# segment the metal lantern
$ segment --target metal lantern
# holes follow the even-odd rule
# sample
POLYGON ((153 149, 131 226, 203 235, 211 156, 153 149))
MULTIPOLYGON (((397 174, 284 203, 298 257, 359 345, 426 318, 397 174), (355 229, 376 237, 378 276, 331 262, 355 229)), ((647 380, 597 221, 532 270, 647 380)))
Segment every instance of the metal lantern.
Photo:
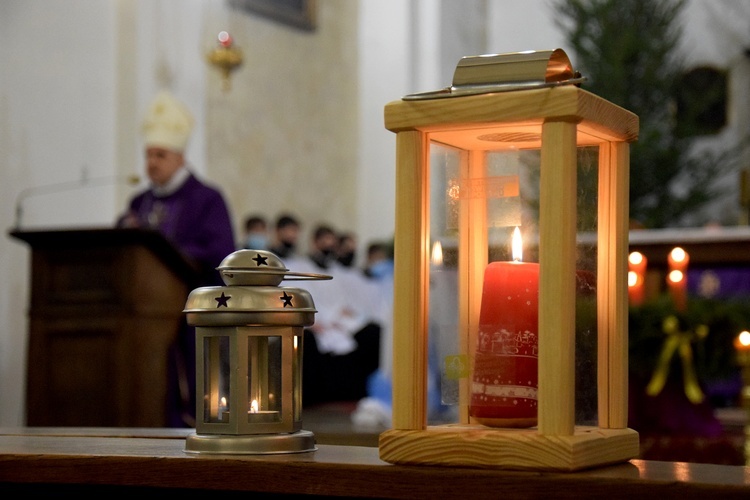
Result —
POLYGON ((578 87, 584 79, 574 70, 565 52, 560 49, 464 57, 457 66, 451 88, 409 95, 385 106, 385 127, 396 134, 396 203, 393 356, 393 428, 379 435, 380 458, 390 463, 490 467, 538 470, 574 470, 632 459, 639 454, 638 432, 627 428, 627 284, 629 143, 637 139, 639 117, 578 87), (457 406, 456 421, 428 426, 427 401, 429 378, 439 370, 443 402, 457 406), (583 377, 577 376, 577 353, 583 339, 591 344, 593 370, 583 377), (584 423, 577 420, 578 392, 593 389, 593 417, 584 423), (523 258, 509 248, 514 232, 522 235, 523 258), (582 308, 590 312, 585 339, 579 338, 582 308))
POLYGON ((303 289, 277 286, 285 279, 332 279, 326 275, 290 272, 274 253, 257 250, 239 250, 226 257, 218 268, 225 285, 199 288, 190 293, 184 310, 188 323, 196 328, 196 433, 187 436, 186 447, 187 452, 258 454, 306 452, 316 450, 313 433, 301 429, 303 328, 314 323, 315 308, 311 295, 303 289))

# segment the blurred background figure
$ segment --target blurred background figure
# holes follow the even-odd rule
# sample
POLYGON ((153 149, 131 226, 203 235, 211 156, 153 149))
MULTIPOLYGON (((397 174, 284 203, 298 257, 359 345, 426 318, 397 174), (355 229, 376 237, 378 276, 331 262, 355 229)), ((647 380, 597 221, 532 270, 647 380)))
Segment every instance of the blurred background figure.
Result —
POLYGON ((244 238, 240 247, 246 249, 267 250, 269 245, 268 227, 266 219, 263 215, 259 214, 249 215, 246 219, 244 227, 245 229, 244 238))
POLYGON ((192 173, 184 156, 193 126, 193 118, 186 106, 169 93, 164 91, 159 93, 150 106, 143 125, 146 166, 146 172, 150 182, 149 188, 132 198, 127 211, 117 222, 118 227, 138 227, 158 230, 199 269, 201 277, 196 286, 222 283, 215 269, 226 256, 236 249, 230 213, 222 193, 216 188, 201 181, 192 173))
POLYGON ((336 259, 342 266, 350 268, 354 266, 356 262, 357 242, 356 235, 352 232, 343 232, 338 235, 338 241, 336 251, 336 259))
POLYGON ((388 244, 381 242, 373 242, 368 245, 367 252, 366 261, 363 268, 363 272, 366 277, 374 279, 379 279, 393 276, 393 261, 391 248, 388 244))
MULTIPOLYGON (((184 155, 192 130, 193 118, 187 107, 168 92, 160 92, 148 109, 143 128, 147 175, 150 180, 149 188, 131 199, 127 212, 117 220, 118 227, 137 227, 158 230, 197 268, 195 282, 188 285, 192 288, 222 284, 217 267, 226 256, 235 251, 235 242, 230 212, 220 190, 203 182, 190 171, 184 155)), ((170 427, 195 427, 195 330, 184 321, 170 350, 167 413, 167 422, 170 427)))
POLYGON ((367 379, 378 368, 380 356, 380 340, 385 312, 376 289, 361 272, 342 266, 337 260, 338 235, 333 227, 327 224, 319 224, 313 229, 308 254, 299 261, 300 271, 331 275, 333 280, 305 282, 305 287, 312 295, 317 311, 314 324, 305 330, 303 348, 303 406, 307 407, 332 402, 356 402, 367 395, 367 379))
POLYGON ((289 267, 288 259, 294 257, 298 257, 298 244, 301 227, 299 220, 292 214, 286 213, 280 215, 276 220, 274 231, 274 240, 272 246, 268 249, 278 256, 289 267))

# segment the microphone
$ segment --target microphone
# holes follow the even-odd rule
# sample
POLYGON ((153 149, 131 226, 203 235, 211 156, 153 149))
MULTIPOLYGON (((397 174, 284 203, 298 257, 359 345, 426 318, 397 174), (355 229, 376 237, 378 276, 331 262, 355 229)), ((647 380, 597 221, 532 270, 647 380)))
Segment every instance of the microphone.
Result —
POLYGON ((23 202, 29 198, 41 195, 51 194, 98 186, 115 185, 119 184, 123 182, 134 186, 140 183, 141 179, 139 175, 114 175, 95 177, 89 177, 86 169, 84 168, 81 179, 74 181, 69 181, 44 185, 28 187, 20 191, 16 199, 16 215, 15 226, 16 230, 20 230, 22 222, 23 212, 23 202))

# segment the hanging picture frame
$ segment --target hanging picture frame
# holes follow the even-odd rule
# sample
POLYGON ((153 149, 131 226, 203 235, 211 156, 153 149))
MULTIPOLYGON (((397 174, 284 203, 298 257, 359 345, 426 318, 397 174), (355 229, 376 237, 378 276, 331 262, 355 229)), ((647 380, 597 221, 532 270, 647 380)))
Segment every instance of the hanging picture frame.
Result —
POLYGON ((316 29, 316 0, 231 0, 231 5, 236 8, 251 14, 256 14, 266 18, 301 30, 312 31, 316 29))

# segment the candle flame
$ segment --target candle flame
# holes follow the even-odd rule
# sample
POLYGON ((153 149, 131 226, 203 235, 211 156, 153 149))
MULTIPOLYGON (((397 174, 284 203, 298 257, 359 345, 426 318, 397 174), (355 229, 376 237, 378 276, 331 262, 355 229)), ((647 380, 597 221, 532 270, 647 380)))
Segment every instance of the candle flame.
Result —
POLYGON ((684 275, 682 271, 676 270, 672 270, 668 275, 668 280, 672 283, 679 283, 684 280, 684 275))
POLYGON ((628 274, 628 287, 633 287, 637 285, 639 281, 639 276, 637 275, 639 274, 634 271, 629 271, 628 274))
POLYGON ((251 403, 250 413, 258 413, 258 404, 257 400, 253 399, 251 403))
POLYGON ((740 345, 745 346, 745 347, 750 346, 750 332, 746 330, 744 331, 743 331, 739 334, 737 339, 740 345))
POLYGON ((522 261, 522 239, 519 227, 515 227, 512 238, 512 257, 513 261, 522 261))
POLYGON ((642 263, 644 259, 644 257, 642 253, 638 252, 633 252, 629 254, 629 262, 634 265, 638 265, 642 263))
POLYGON ((436 241, 433 245, 431 255, 431 263, 436 266, 441 266, 443 263, 443 255, 442 246, 440 241, 436 241))
POLYGON ((676 247, 671 250, 670 256, 675 263, 680 263, 684 262, 687 258, 687 254, 685 250, 680 247, 676 247))

